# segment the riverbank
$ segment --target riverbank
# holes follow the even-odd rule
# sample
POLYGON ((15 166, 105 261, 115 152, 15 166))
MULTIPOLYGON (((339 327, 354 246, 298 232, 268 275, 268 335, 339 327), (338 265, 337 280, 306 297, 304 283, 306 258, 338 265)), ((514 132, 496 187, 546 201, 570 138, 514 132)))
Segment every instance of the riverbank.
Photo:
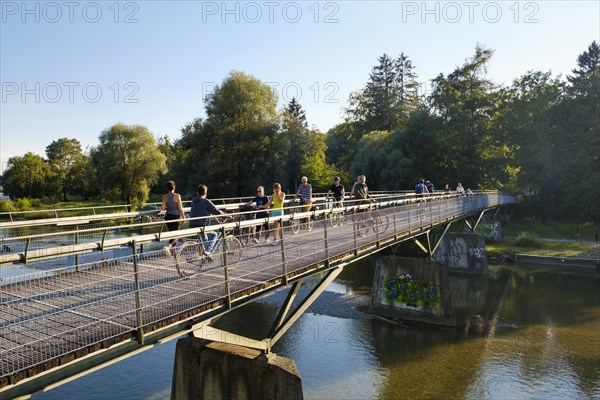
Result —
POLYGON ((486 251, 490 259, 505 260, 507 257, 514 261, 514 254, 525 254, 534 256, 582 258, 600 259, 600 248, 593 242, 570 241, 564 240, 557 240, 549 238, 540 238, 530 239, 526 241, 518 238, 505 238, 503 241, 486 243, 486 251))

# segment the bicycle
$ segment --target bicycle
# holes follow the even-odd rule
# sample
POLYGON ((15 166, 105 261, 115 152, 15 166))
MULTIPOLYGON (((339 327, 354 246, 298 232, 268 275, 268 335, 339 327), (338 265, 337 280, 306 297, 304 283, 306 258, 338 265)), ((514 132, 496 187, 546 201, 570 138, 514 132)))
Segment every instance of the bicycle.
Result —
MULTIPOLYGON (((303 219, 298 218, 300 219, 294 219, 290 220, 290 222, 291 230, 293 234, 297 234, 300 230, 302 224, 303 225, 304 224, 309 232, 312 231, 313 227, 313 223, 312 219, 308 219, 308 222, 302 222, 303 219)), ((302 206, 302 203, 300 203, 300 206, 302 206)))
POLYGON ((344 205, 341 201, 336 201, 327 199, 328 206, 327 207, 332 210, 329 218, 329 222, 332 227, 335 227, 343 225, 345 221, 345 215, 343 211, 337 211, 335 207, 340 208, 344 205), (328 204, 331 203, 331 205, 328 204))
POLYGON ((389 226, 389 220, 388 216, 384 214, 379 211, 379 207, 380 206, 376 205, 363 212, 358 214, 356 223, 357 225, 357 231, 360 236, 363 237, 367 235, 371 229, 376 233, 383 232, 387 230, 389 226))
MULTIPOLYGON (((256 225, 246 226, 238 229, 238 236, 243 245, 248 245, 256 236, 256 225)), ((239 220, 241 222, 255 219, 256 217, 254 212, 257 210, 256 207, 252 206, 241 205, 239 208, 240 212, 241 212, 239 220)))
POLYGON ((210 254, 205 251, 205 241, 201 240, 188 240, 180 247, 176 251, 174 257, 166 247, 165 250, 169 256, 174 258, 177 271, 181 277, 187 277, 198 274, 206 266, 217 261, 221 265, 228 265, 240 262, 243 256, 241 242, 228 230, 225 234, 225 238, 220 231, 216 231, 217 236, 214 245, 210 254))

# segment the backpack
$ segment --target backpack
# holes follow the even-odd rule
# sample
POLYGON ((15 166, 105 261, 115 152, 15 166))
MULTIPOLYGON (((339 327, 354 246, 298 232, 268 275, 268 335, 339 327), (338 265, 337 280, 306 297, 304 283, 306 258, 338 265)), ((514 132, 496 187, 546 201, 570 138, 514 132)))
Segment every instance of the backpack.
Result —
POLYGON ((429 193, 433 193, 435 189, 434 185, 432 184, 434 183, 429 183, 427 186, 429 193))
POLYGON ((414 193, 415 192, 417 194, 422 194, 424 191, 424 185, 420 183, 418 183, 415 187, 414 193))

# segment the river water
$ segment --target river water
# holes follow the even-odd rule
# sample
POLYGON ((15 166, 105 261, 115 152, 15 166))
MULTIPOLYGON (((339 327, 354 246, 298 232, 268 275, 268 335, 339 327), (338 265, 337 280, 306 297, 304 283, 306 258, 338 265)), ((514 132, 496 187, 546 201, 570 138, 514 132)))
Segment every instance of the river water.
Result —
MULTIPOLYGON (((600 399, 600 283, 598 279, 553 272, 550 268, 529 268, 504 265, 490 266, 490 275, 483 277, 450 276, 458 324, 457 328, 443 328, 385 320, 366 314, 376 261, 375 256, 348 267, 274 347, 276 354, 294 359, 302 377, 305 399, 600 399)), ((47 392, 34 395, 35 400, 98 399, 169 399, 175 348, 174 340, 47 392)), ((219 327, 244 333, 250 337, 259 338, 267 332, 286 292, 280 291, 268 297, 231 313, 219 321, 219 327)), ((300 294, 306 294, 315 281, 308 281, 300 294)))

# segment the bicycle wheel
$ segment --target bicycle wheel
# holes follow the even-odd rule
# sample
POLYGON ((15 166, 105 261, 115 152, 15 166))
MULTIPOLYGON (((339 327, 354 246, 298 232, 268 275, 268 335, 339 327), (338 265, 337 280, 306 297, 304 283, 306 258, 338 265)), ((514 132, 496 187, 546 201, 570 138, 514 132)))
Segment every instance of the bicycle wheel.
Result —
POLYGON ((307 221, 306 224, 307 231, 312 231, 313 227, 313 219, 311 219, 307 221))
POLYGON ((357 233, 362 237, 366 236, 368 234, 369 230, 369 220, 368 216, 366 212, 365 212, 358 214, 356 225, 357 233))
POLYGON ((300 230, 300 219, 292 219, 291 221, 290 219, 290 224, 291 230, 293 234, 297 234, 300 230))
POLYGON ((375 233, 383 232, 387 230, 389 226, 389 219, 387 215, 383 214, 378 210, 373 210, 372 213, 372 218, 373 224, 372 228, 375 233))
POLYGON ((199 273, 202 267, 202 261, 201 252, 198 243, 194 242, 187 242, 180 247, 175 258, 176 264, 176 268, 180 276, 187 277, 199 273))
POLYGON ((236 237, 232 235, 228 235, 223 242, 222 250, 221 255, 221 260, 224 266, 225 264, 225 259, 227 259, 227 264, 229 265, 237 263, 241 261, 242 257, 242 246, 240 242, 236 237))

